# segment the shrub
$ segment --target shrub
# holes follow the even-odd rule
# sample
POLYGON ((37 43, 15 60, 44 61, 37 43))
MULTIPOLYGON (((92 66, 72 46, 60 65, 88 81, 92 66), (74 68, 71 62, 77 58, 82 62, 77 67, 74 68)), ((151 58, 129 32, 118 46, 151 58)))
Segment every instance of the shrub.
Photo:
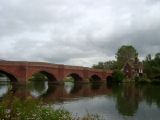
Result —
POLYGON ((63 109, 59 109, 55 110, 51 107, 47 107, 42 104, 42 102, 35 100, 31 98, 30 97, 25 100, 21 100, 18 98, 13 97, 15 98, 10 99, 10 97, 6 97, 8 98, 6 99, 1 102, 0 103, 0 119, 9 120, 71 120, 72 118, 72 114, 67 111, 63 109))
POLYGON ((123 81, 124 77, 124 74, 119 70, 114 70, 112 75, 113 79, 113 82, 118 82, 118 83, 123 81))
POLYGON ((0 120, 102 120, 100 116, 98 114, 94 115, 89 114, 89 113, 83 118, 77 117, 73 117, 71 113, 66 110, 62 108, 56 110, 54 109, 50 106, 45 106, 40 100, 36 100, 30 97, 29 96, 26 100, 22 100, 18 98, 14 97, 10 94, 10 95, 6 97, 3 101, 0 102, 0 120))

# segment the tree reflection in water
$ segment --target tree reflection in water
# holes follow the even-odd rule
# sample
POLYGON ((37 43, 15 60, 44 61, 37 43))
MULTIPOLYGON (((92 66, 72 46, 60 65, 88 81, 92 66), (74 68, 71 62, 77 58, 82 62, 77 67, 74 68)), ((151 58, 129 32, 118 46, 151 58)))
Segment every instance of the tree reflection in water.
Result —
POLYGON ((48 89, 48 81, 43 81, 39 80, 41 81, 30 81, 28 85, 28 87, 30 91, 32 96, 37 97, 38 97, 46 93, 48 89))
POLYGON ((28 87, 32 96, 37 97, 41 96, 43 94, 47 91, 48 87, 48 78, 44 73, 43 75, 40 71, 39 73, 35 73, 29 80, 28 87))
MULTIPOLYGON (((86 103, 91 103, 89 107, 89 105, 87 106, 92 112, 93 108, 97 112, 101 111, 102 112, 107 112, 107 114, 115 116, 117 115, 122 116, 129 116, 129 118, 138 119, 138 115, 142 112, 146 114, 152 115, 153 112, 156 112, 156 117, 159 117, 159 111, 158 111, 160 107, 160 94, 157 92, 160 91, 160 85, 145 84, 141 85, 131 84, 113 84, 109 85, 101 84, 95 83, 97 84, 82 84, 78 83, 78 84, 70 82, 65 83, 64 86, 50 84, 48 81, 44 80, 39 80, 35 81, 31 81, 28 85, 29 90, 31 91, 30 93, 26 92, 26 90, 23 85, 17 89, 17 86, 14 87, 14 85, 6 83, 7 84, 0 84, 0 98, 2 99, 4 95, 13 90, 18 97, 25 95, 27 95, 23 98, 26 99, 26 96, 31 94, 35 97, 42 98, 48 103, 50 100, 54 105, 54 102, 63 102, 69 100, 76 100, 74 101, 70 101, 70 105, 68 102, 69 108, 74 108, 73 111, 80 109, 79 105, 85 104, 84 105, 85 107, 86 103), (75 98, 78 98, 80 103, 75 107, 76 106, 72 105, 78 103, 75 98), (90 99, 84 99, 84 97, 88 97, 90 99), (149 107, 148 111, 144 110, 149 107), (94 103, 92 105, 92 103, 94 99, 94 103), (153 108, 153 105, 157 107, 153 108), (112 111, 112 113, 111 113, 107 111, 112 111), (114 99, 109 99, 112 98, 114 99)), ((83 109, 82 105, 81 109, 83 109)), ((155 118, 154 115, 153 118, 155 118)), ((84 111, 86 110, 81 110, 84 111)), ((140 119, 143 120, 145 119, 140 119)))
POLYGON ((122 84, 118 85, 114 85, 112 91, 113 89, 113 94, 115 95, 117 103, 116 102, 116 107, 119 113, 126 116, 134 116, 134 115, 138 109, 139 103, 142 99, 143 98, 142 93, 142 91, 134 84, 122 84))
POLYGON ((150 84, 146 85, 139 85, 140 88, 142 88, 143 96, 146 101, 148 104, 149 105, 156 104, 160 109, 160 94, 159 93, 160 89, 160 85, 158 84, 156 85, 150 84))

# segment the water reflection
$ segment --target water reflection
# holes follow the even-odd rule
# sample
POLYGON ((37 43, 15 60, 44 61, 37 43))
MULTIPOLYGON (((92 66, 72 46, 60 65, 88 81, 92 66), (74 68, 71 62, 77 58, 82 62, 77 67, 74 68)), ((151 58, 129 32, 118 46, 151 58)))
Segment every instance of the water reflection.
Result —
POLYGON ((65 90, 68 94, 71 93, 71 92, 74 87, 74 82, 65 82, 64 84, 64 88, 65 90))
POLYGON ((7 94, 10 89, 11 91, 11 85, 6 82, 1 82, 0 85, 0 98, 4 98, 2 97, 7 94))
POLYGON ((27 87, 23 86, 17 86, 9 84, 0 84, 0 95, 1 99, 5 94, 7 94, 12 90, 15 92, 12 92, 15 96, 20 97, 24 99, 29 96, 37 97, 38 98, 43 98, 44 103, 52 104, 57 108, 62 106, 68 110, 72 112, 81 116, 83 116, 86 112, 87 111, 91 113, 96 114, 98 113, 102 115, 108 120, 116 120, 114 119, 123 120, 125 119, 130 120, 138 119, 143 120, 151 120, 149 119, 159 120, 160 116, 160 94, 158 94, 158 91, 160 91, 160 85, 156 85, 148 84, 144 85, 126 84, 117 84, 107 85, 99 83, 91 84, 74 84, 70 82, 65 83, 63 87, 63 85, 57 85, 51 84, 46 81, 31 81, 28 85, 27 87))
POLYGON ((131 84, 127 85, 129 84, 124 84, 123 86, 119 88, 119 91, 121 92, 117 92, 116 98, 117 100, 116 106, 119 113, 123 115, 129 116, 133 116, 136 112, 138 110, 138 106, 141 99, 140 92, 138 89, 136 89, 134 85, 131 84))
POLYGON ((45 91, 47 92, 45 92, 38 97, 42 98, 47 98, 48 96, 52 96, 55 92, 58 86, 54 84, 48 84, 48 89, 45 91))
POLYGON ((160 89, 160 85, 154 85, 148 84, 150 85, 144 86, 140 85, 142 86, 137 86, 143 90, 142 93, 143 91, 143 97, 146 101, 148 105, 156 104, 160 109, 160 94, 159 93, 160 89))
POLYGON ((84 85, 80 84, 74 84, 73 88, 71 89, 70 94, 77 94, 81 89, 82 91, 82 86, 84 85))
POLYGON ((32 96, 37 97, 39 97, 47 92, 48 88, 48 81, 30 81, 28 85, 28 87, 32 96))
POLYGON ((102 84, 101 82, 92 82, 91 84, 91 88, 92 90, 96 90, 101 89, 99 88, 103 85, 102 84))

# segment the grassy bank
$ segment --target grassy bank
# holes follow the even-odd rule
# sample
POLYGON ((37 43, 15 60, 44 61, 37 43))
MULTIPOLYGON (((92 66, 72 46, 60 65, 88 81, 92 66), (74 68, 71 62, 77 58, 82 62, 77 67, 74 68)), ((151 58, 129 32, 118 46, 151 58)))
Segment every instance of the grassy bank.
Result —
POLYGON ((77 116, 75 117, 73 117, 72 113, 71 113, 64 109, 58 109, 56 110, 49 106, 50 105, 45 105, 39 100, 35 100, 30 97, 29 96, 26 100, 22 100, 18 98, 11 96, 13 95, 7 95, 0 103, 0 120, 101 120, 101 118, 97 115, 93 115, 87 114, 85 117, 81 118, 77 116))

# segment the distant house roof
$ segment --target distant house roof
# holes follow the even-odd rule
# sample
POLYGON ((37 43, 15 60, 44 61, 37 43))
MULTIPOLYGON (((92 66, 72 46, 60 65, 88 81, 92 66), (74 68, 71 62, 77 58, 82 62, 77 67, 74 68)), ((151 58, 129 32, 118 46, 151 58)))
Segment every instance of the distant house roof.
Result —
POLYGON ((124 65, 122 69, 124 70, 124 68, 126 68, 128 66, 133 69, 143 69, 143 63, 138 61, 134 61, 130 60, 132 61, 127 61, 124 65))

